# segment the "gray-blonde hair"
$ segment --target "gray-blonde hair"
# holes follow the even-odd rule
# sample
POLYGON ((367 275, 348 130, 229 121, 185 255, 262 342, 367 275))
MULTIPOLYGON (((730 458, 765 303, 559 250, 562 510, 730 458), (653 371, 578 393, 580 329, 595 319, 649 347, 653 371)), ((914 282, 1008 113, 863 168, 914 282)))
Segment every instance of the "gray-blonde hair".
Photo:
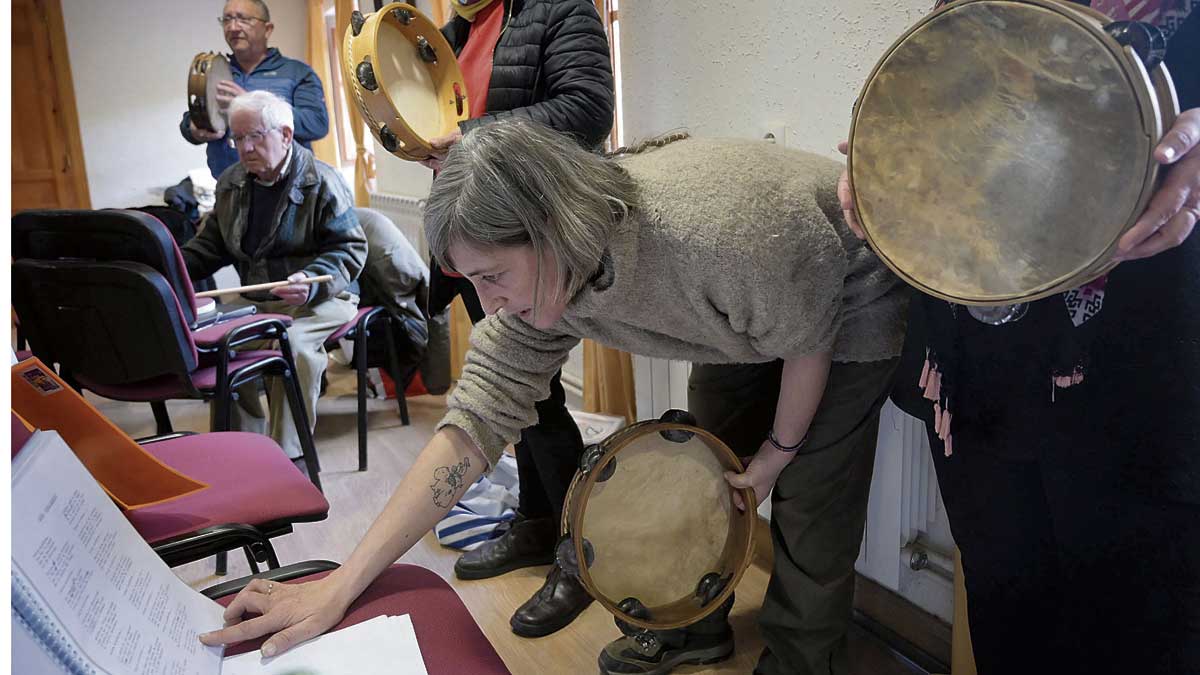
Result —
POLYGON ((597 272, 611 233, 637 203, 637 188, 632 178, 616 161, 582 149, 575 139, 537 123, 519 118, 480 127, 470 132, 452 148, 434 182, 425 208, 424 225, 431 253, 443 267, 455 268, 448 249, 457 244, 478 248, 531 245, 539 261, 546 249, 554 253, 566 298, 572 298, 597 272))
POLYGON ((230 102, 229 111, 231 117, 236 111, 243 110, 254 112, 260 115, 263 124, 269 129, 274 129, 286 127, 294 131, 294 120, 292 107, 280 97, 268 91, 262 90, 255 90, 237 96, 230 102))

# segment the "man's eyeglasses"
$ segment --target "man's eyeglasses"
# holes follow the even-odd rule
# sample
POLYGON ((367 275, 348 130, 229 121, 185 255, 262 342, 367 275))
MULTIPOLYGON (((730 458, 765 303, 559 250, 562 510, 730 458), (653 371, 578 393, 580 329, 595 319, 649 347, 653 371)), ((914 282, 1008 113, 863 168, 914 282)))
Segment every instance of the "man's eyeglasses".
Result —
POLYGON ((271 130, 258 130, 242 135, 231 134, 230 141, 234 148, 238 148, 248 141, 251 145, 256 147, 263 142, 271 130))
POLYGON ((247 16, 236 14, 226 15, 218 17, 218 23, 224 27, 231 24, 235 24, 247 27, 251 25, 255 20, 265 23, 268 21, 259 17, 247 16))

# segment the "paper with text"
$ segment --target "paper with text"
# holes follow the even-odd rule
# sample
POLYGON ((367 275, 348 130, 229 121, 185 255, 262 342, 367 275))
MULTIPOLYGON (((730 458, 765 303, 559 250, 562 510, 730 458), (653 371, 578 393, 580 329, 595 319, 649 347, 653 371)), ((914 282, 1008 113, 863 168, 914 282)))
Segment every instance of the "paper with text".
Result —
POLYGON ((220 672, 222 649, 200 645, 197 634, 221 627, 223 608, 184 584, 144 541, 56 432, 37 432, 12 463, 12 566, 14 598, 19 590, 43 613, 31 621, 35 635, 57 630, 58 638, 98 671, 115 675, 215 675, 220 672))

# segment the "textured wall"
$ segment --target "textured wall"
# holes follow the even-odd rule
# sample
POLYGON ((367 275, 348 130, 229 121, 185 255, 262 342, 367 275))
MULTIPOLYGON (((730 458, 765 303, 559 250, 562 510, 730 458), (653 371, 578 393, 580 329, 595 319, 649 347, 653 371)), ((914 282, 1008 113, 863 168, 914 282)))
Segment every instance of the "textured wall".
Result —
POLYGON ((835 156, 835 144, 847 134, 852 104, 874 64, 901 33, 930 9, 933 0, 799 0, 760 0, 738 3, 699 0, 683 3, 642 0, 628 0, 620 5, 625 133, 626 143, 683 126, 697 135, 759 137, 786 124, 790 129, 789 145, 835 156))

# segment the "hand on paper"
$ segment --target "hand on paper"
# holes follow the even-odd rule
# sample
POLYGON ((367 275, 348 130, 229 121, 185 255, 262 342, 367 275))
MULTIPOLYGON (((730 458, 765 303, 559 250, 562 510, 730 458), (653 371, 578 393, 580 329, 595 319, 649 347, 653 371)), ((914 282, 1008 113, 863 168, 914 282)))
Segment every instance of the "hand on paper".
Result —
POLYGON ((207 645, 228 645, 274 633, 263 645, 261 651, 265 657, 274 656, 327 631, 341 620, 348 604, 340 599, 336 582, 327 578, 302 584, 288 584, 257 579, 251 581, 236 597, 224 612, 226 628, 200 635, 200 641, 207 645))

